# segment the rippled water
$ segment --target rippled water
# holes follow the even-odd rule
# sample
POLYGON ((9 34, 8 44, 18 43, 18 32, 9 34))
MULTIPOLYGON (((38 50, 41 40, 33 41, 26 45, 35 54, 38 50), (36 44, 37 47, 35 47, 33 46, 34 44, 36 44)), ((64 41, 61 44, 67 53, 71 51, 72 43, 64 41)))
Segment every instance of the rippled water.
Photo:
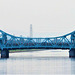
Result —
POLYGON ((73 58, 69 58, 69 55, 68 50, 64 51, 66 50, 61 51, 63 50, 45 50, 43 51, 26 52, 14 53, 10 53, 10 57, 7 59, 0 59, 0 75, 3 75, 1 74, 6 75, 6 74, 9 75, 14 74, 14 75, 18 74, 23 75, 21 74, 28 75, 44 75, 42 74, 47 75, 47 74, 51 75, 49 74, 53 75, 51 74, 55 75, 53 74, 57 75, 55 74, 59 75, 57 74, 62 75, 60 74, 67 75, 65 74, 69 75, 68 74, 72 75, 73 74, 75 75, 75 59, 73 58))

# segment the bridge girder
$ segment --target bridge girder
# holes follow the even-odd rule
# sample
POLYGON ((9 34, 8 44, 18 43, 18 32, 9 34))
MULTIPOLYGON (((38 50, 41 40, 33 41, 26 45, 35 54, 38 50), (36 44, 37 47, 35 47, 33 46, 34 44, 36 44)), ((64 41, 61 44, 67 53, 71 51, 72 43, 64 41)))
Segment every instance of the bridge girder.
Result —
POLYGON ((0 49, 10 49, 23 48, 53 48, 64 49, 62 48, 68 49, 75 48, 75 31, 72 32, 68 34, 62 36, 56 37, 42 38, 33 38, 19 37, 11 35, 1 30, 0 31, 1 35, 0 33, 0 49))

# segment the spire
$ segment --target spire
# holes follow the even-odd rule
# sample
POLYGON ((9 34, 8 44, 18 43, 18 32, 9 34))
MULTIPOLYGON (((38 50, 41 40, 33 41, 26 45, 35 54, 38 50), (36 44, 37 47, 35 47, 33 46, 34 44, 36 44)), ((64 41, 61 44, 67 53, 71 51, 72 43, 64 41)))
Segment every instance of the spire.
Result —
POLYGON ((30 38, 34 37, 33 36, 32 29, 32 24, 30 24, 30 38))

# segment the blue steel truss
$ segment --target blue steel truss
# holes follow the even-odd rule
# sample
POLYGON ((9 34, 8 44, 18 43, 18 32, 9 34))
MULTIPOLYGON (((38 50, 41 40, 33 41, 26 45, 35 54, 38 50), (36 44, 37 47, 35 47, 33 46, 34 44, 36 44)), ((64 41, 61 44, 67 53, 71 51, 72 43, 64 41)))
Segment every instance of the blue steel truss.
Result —
POLYGON ((19 37, 11 35, 1 30, 0 31, 0 48, 1 50, 6 49, 47 49, 45 48, 52 49, 68 49, 75 48, 75 31, 72 32, 68 34, 62 36, 56 37, 42 38, 33 38, 19 37))

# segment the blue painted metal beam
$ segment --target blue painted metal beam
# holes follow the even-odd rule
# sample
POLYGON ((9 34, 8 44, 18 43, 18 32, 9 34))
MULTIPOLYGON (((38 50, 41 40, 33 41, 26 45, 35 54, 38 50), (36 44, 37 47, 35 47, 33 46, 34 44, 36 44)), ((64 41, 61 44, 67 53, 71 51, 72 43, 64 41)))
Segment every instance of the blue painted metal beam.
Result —
POLYGON ((34 38, 20 37, 14 36, 5 32, 1 30, 0 31, 2 35, 0 35, 0 49, 11 49, 24 48, 30 48, 28 49, 33 48, 39 48, 37 49, 44 48, 53 48, 56 49, 54 48, 58 49, 56 48, 60 49, 64 49, 62 48, 68 49, 75 48, 75 31, 72 32, 68 34, 62 36, 56 37, 41 38, 34 38))

